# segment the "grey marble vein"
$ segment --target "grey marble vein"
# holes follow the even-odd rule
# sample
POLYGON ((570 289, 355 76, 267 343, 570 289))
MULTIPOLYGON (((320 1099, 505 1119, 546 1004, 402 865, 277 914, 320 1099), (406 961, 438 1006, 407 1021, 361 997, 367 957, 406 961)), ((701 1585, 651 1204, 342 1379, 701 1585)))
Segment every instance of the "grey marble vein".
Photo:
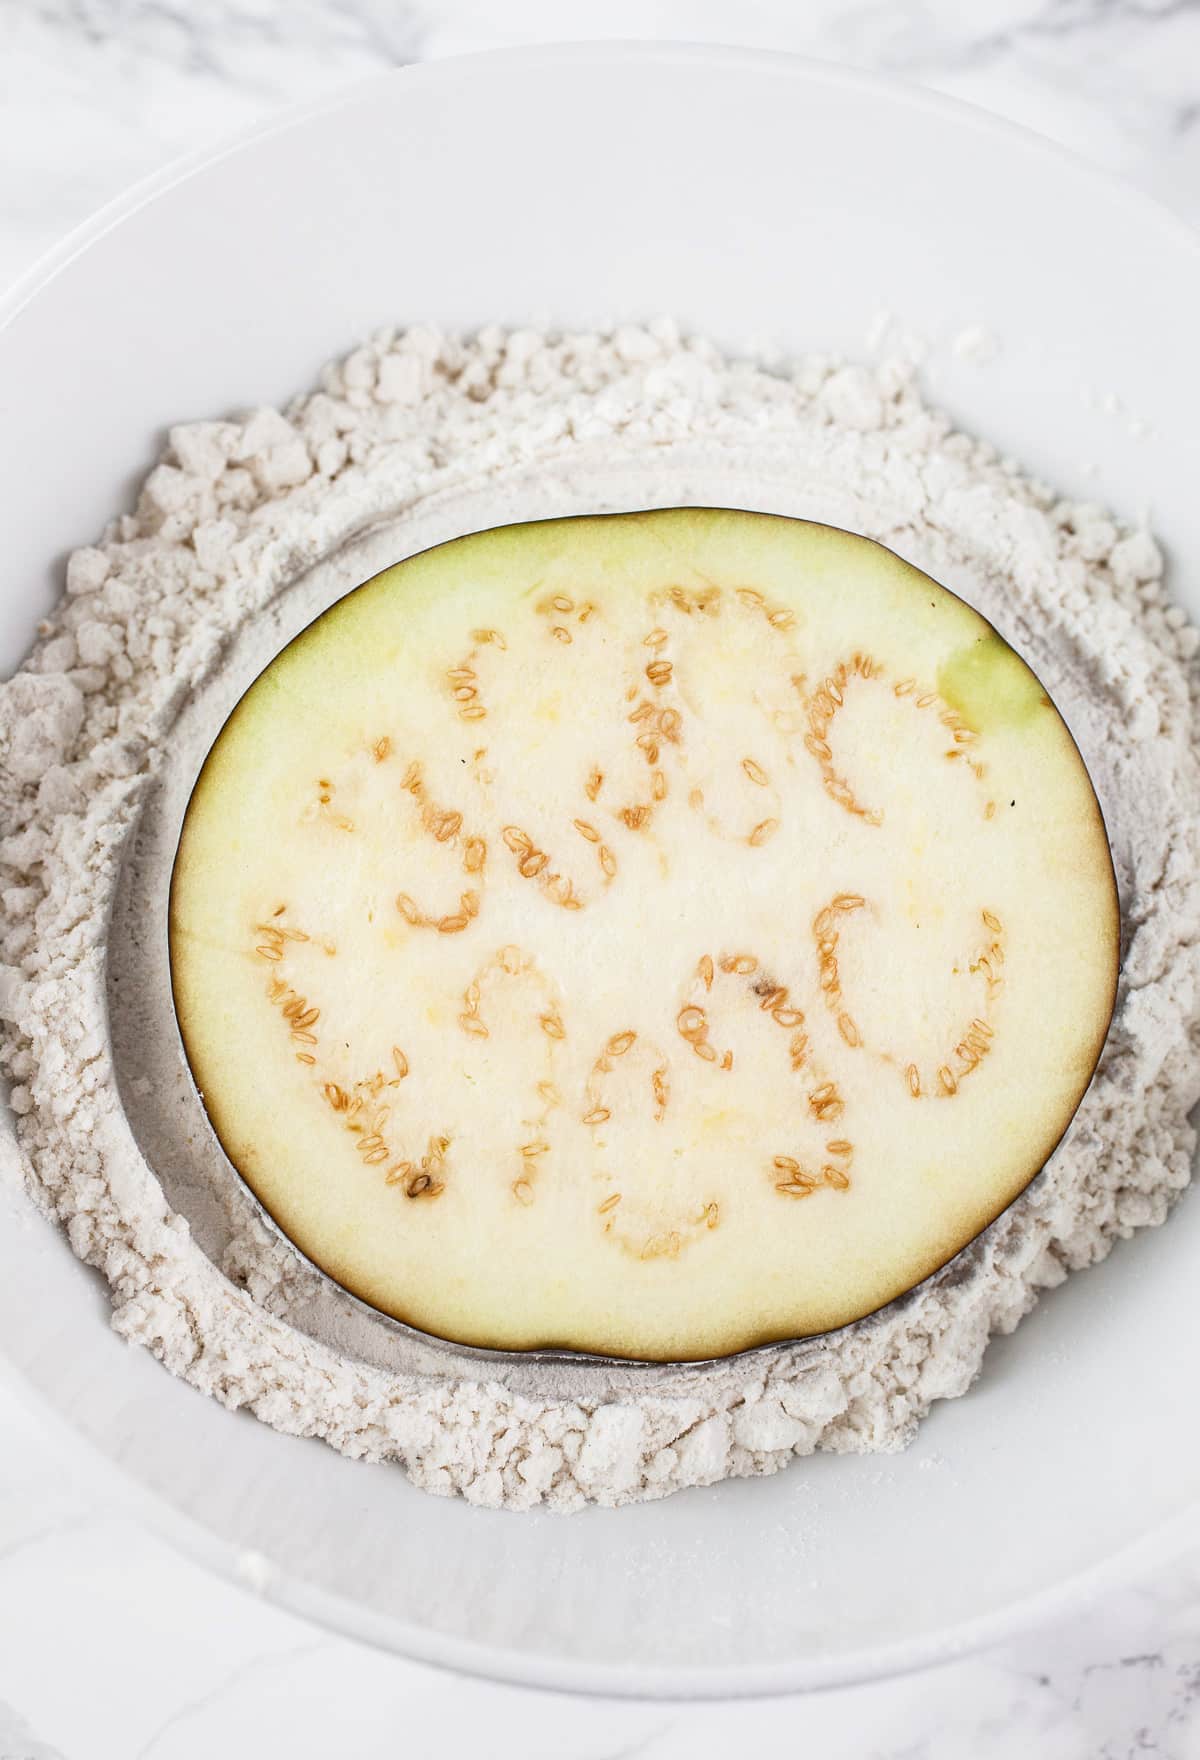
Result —
POLYGON ((285 1666, 297 1660, 333 1648, 334 1640, 321 1638, 268 1654, 254 1654, 227 1673, 209 1690, 184 1702, 149 1735, 137 1751, 134 1760, 151 1760, 166 1738, 189 1720, 205 1714, 247 1682, 266 1679, 265 1693, 270 1693, 269 1676, 272 1670, 285 1666))
POLYGON ((67 1760, 61 1751, 39 1740, 24 1720, 10 1705, 0 1700, 0 1760, 67 1760))

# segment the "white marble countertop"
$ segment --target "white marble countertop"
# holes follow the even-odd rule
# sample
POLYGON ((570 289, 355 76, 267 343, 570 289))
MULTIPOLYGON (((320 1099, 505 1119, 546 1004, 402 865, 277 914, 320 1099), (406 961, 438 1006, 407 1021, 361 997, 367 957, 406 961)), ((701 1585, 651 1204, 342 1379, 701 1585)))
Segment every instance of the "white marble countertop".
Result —
MULTIPOLYGON (((934 1673, 801 1699, 700 1707, 585 1701, 453 1678, 329 1636, 184 1560, 99 1494, 74 1456, 47 1433, 12 1390, 0 1386, 0 1760, 191 1760, 285 1752, 293 1760, 344 1753, 360 1760, 397 1754, 532 1760, 701 1760, 739 1748, 840 1760, 1120 1760, 1150 1754, 1180 1760, 1200 1757, 1200 1534, 1166 1567, 1109 1592, 1082 1616, 934 1673)), ((405 60, 504 43, 603 36, 707 39, 786 48, 894 72, 1021 120, 1140 184, 1200 223, 1200 0, 753 0, 383 0, 10 0, 0 0, 0 287, 20 273, 47 245, 131 181, 280 107, 405 60)))

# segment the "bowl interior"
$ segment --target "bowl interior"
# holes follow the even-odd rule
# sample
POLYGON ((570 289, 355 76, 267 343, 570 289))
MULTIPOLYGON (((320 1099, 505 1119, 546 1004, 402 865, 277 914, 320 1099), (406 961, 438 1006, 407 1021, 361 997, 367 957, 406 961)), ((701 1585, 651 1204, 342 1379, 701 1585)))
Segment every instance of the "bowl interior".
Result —
MULTIPOLYGON (((939 100, 784 57, 613 46, 508 53, 406 70, 258 136, 105 216, 11 299, 0 333, 2 529, 9 587, 0 604, 0 660, 14 665, 59 588, 62 557, 123 504, 167 424, 287 397, 364 332, 400 320, 589 324, 668 311, 731 347, 860 353, 881 311, 928 345, 924 382, 953 415, 1071 493, 1098 497, 1132 518, 1147 507, 1172 553, 1175 591, 1199 612, 1200 513, 1183 374, 1200 302, 1200 248, 1167 217, 1033 138, 939 100), (995 366, 975 367, 951 346, 965 326, 982 324, 1000 344, 995 366)), ((347 1463, 319 1444, 284 1437, 195 1394, 108 1332, 102 1288, 15 1193, 0 1209, 0 1328, 9 1362, 123 1472, 154 1516, 219 1563, 253 1547, 278 1566, 277 1594, 326 1622, 409 1653, 518 1679, 612 1691, 727 1692, 814 1685, 928 1660, 990 1631, 1194 1502, 1200 1419, 1174 1389, 1174 1365, 1200 1346, 1200 1316, 1192 1294, 1200 1208, 1185 1200, 1168 1228, 1123 1245, 1105 1265, 1055 1292, 1012 1339, 993 1346, 984 1377, 967 1398, 936 1409, 913 1449, 896 1457, 819 1457, 771 1480, 689 1492, 661 1504, 564 1518, 492 1514, 414 1492, 396 1470, 347 1463)))

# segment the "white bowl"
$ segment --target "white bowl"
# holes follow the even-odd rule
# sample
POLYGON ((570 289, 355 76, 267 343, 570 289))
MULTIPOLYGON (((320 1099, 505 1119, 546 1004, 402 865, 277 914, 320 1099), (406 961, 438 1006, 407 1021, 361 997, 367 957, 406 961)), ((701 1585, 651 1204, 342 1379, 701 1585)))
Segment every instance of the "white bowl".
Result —
MULTIPOLYGON (((64 551, 94 536, 151 458, 163 424, 287 396, 364 332, 399 319, 595 322, 667 311, 727 343, 857 352, 881 307, 934 342, 926 379, 956 416, 1062 486, 1136 515, 1147 503, 1175 558, 1175 590, 1196 596, 1200 525, 1188 373, 1200 303, 1200 248, 1157 209, 1025 134, 941 99, 793 59, 715 50, 608 45, 469 58, 403 70, 144 187, 71 240, 12 296, 0 317, 0 473, 6 590, 0 608, 0 659, 14 664, 58 590, 64 551), (968 324, 986 324, 1004 347, 998 366, 980 370, 945 345, 968 324)), ((488 1513, 414 1492, 397 1470, 349 1463, 318 1443, 292 1440, 197 1395, 106 1329, 103 1289, 21 1198, 0 1214, 0 1331, 9 1363, 120 1471, 143 1512, 224 1570, 249 1548, 273 1561, 277 1598, 334 1627, 412 1655, 514 1680, 606 1692, 720 1694, 814 1687, 929 1662, 1012 1628, 1197 1502, 1200 1419, 1177 1379, 1200 1349, 1200 1306, 1194 1297, 1200 1206, 1186 1201, 1171 1221, 1049 1297, 1013 1339, 993 1348, 974 1391, 935 1410, 915 1447, 898 1457, 816 1457, 773 1479, 689 1492, 661 1504, 565 1518, 488 1513)))

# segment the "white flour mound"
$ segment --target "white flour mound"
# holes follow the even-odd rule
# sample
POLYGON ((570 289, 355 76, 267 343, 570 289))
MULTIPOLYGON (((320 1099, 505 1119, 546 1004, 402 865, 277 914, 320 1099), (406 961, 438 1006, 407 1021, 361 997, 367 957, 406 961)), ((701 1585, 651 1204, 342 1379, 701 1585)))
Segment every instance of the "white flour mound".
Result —
POLYGON ((804 362, 778 372, 729 360, 665 322, 603 336, 487 331, 463 341, 419 329, 385 334, 325 371, 322 390, 279 412, 176 428, 136 507, 68 563, 65 596, 22 671, 0 690, 0 902, 0 1041, 28 1188, 111 1285, 114 1326, 196 1386, 286 1431, 322 1437, 349 1456, 396 1459, 419 1486, 494 1506, 620 1504, 735 1475, 766 1474, 813 1450, 892 1450, 904 1444, 933 1400, 963 1393, 978 1372, 989 1335, 1012 1330, 1043 1290, 1105 1255, 1117 1239, 1162 1221, 1188 1178, 1194 1136, 1186 1116, 1200 1094, 1200 778, 1197 761, 1198 633, 1163 597, 1161 555, 1147 532, 1123 530, 1097 507, 1063 502, 923 404, 909 368, 804 362), (1119 1006, 1102 1064, 1065 1143, 1023 1198, 942 1273, 883 1313, 816 1344, 657 1377, 652 1390, 593 1399, 516 1395, 499 1383, 385 1373, 313 1341, 276 1312, 290 1250, 264 1230, 223 1272, 202 1253, 137 1150, 112 1077, 105 1003, 106 926, 122 847, 181 704, 218 665, 232 632, 371 521, 394 519, 401 556, 406 520, 453 489, 526 479, 558 485, 548 512, 598 510, 588 488, 619 464, 638 468, 639 506, 699 498, 689 485, 728 473, 730 501, 822 517, 881 539, 971 599, 1029 656, 1071 722, 1104 803, 1123 895, 1125 951, 1119 1006))

